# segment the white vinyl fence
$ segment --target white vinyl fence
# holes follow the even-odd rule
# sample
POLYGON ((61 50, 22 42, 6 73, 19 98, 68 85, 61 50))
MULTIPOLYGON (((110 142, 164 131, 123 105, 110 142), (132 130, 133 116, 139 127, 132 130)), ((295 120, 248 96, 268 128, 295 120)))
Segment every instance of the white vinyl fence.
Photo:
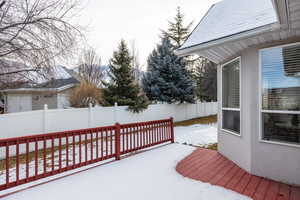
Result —
POLYGON ((128 111, 126 106, 102 107, 95 107, 76 109, 62 109, 48 110, 46 106, 44 110, 8 114, 0 115, 0 139, 7 138, 24 136, 62 131, 80 129, 103 126, 112 125, 117 122, 121 123, 129 123, 165 119, 173 116, 174 121, 181 121, 199 117, 213 115, 217 114, 217 102, 212 102, 210 103, 184 104, 174 105, 176 104, 161 104, 151 105, 144 112, 137 114, 132 113, 128 111))

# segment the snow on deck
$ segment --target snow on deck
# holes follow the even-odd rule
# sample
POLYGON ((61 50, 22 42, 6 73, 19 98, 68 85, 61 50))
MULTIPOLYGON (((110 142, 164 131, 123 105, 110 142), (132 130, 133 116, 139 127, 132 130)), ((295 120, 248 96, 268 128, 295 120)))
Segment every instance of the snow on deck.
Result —
MULTIPOLYGON (((197 125, 175 127, 175 141, 181 144, 185 144, 202 147, 206 147, 210 144, 217 143, 217 131, 216 124, 206 125, 200 124, 196 124, 197 125)), ((74 151, 71 145, 68 150, 69 157, 68 159, 69 163, 73 163, 73 151, 76 155, 75 158, 75 162, 79 164, 79 146, 77 144, 74 151)), ((107 156, 111 155, 114 151, 114 145, 110 145, 111 141, 108 141, 108 143, 103 143, 103 156, 107 156), (112 146, 112 149, 109 148, 112 146)), ((16 166, 9 168, 9 178, 11 182, 16 181, 16 166)), ((44 171, 44 162, 43 157, 38 157, 38 174, 42 174, 44 171)), ((54 170, 59 169, 59 152, 57 149, 54 153, 54 170)), ((34 176, 35 172, 35 161, 33 158, 29 164, 29 176, 34 176)), ((46 167, 47 171, 52 171, 52 154, 47 155, 46 167)), ((26 177, 26 164, 21 162, 20 167, 20 178, 22 179, 26 177)), ((62 152, 62 168, 67 167, 67 161, 66 152, 65 148, 62 152)), ((0 185, 5 183, 6 179, 6 175, 5 170, 0 170, 0 185)), ((87 152, 91 152, 91 144, 87 144, 87 152)), ((85 148, 81 148, 82 155, 85 155, 85 148)), ((92 159, 90 153, 88 153, 88 160, 92 159)), ((96 149, 96 141, 93 142, 94 149, 96 149)), ((95 159, 96 155, 96 151, 94 151, 93 156, 95 159)))
POLYGON ((210 144, 218 143, 217 142, 217 124, 206 125, 200 124, 195 124, 197 125, 175 127, 174 131, 175 133, 175 141, 181 144, 185 144, 197 146, 202 147, 206 147, 210 144))
POLYGON ((4 198, 7 200, 22 200, 26 199, 35 200, 71 199, 76 200, 96 199, 115 200, 120 199, 141 200, 139 199, 148 200, 160 199, 163 200, 184 200, 182 199, 193 200, 224 199, 229 200, 248 200, 249 198, 229 190, 219 187, 185 178, 176 172, 175 168, 177 163, 194 150, 194 147, 178 144, 172 144, 126 158, 120 161, 99 167, 74 175, 26 190, 4 198))

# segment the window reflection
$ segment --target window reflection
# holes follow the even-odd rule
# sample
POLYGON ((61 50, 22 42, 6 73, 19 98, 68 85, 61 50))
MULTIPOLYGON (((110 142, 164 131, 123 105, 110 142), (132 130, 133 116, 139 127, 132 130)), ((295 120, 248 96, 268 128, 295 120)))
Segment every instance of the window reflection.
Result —
POLYGON ((263 113, 263 128, 264 132, 263 139, 266 140, 279 141, 283 141, 292 143, 296 143, 300 144, 300 115, 294 114, 281 114, 267 113, 263 113))
POLYGON ((262 69, 263 89, 262 104, 264 110, 279 110, 300 111, 300 45, 288 47, 268 49, 262 51, 262 69))
POLYGON ((223 129, 229 130, 234 132, 238 134, 240 133, 240 112, 238 111, 234 111, 224 110, 223 113, 223 129))

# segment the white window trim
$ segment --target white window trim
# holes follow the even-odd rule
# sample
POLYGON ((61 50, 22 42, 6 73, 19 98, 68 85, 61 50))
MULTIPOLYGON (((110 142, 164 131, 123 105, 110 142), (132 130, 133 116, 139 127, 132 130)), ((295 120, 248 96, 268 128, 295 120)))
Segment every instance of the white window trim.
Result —
POLYGON ((275 141, 265 140, 263 139, 262 120, 262 114, 265 113, 287 114, 300 114, 300 111, 296 111, 276 110, 268 110, 262 109, 262 75, 261 52, 264 50, 272 49, 277 48, 287 47, 289 46, 300 45, 300 42, 296 42, 298 43, 293 43, 282 45, 275 46, 266 48, 259 49, 259 68, 258 72, 259 82, 259 96, 258 94, 259 102, 259 117, 258 115, 259 123, 259 142, 264 143, 279 145, 285 146, 294 147, 300 148, 300 144, 295 144, 287 142, 281 141, 275 141))
POLYGON ((242 91, 241 93, 242 87, 242 80, 241 76, 242 76, 241 70, 242 72, 241 65, 241 56, 238 57, 233 59, 221 65, 221 101, 221 131, 228 133, 235 136, 242 137, 242 115, 241 111, 242 103, 242 91), (233 62, 237 60, 239 60, 239 91, 240 89, 239 93, 240 97, 239 108, 223 108, 223 68, 224 66, 233 62), (240 115, 240 131, 239 133, 226 129, 223 128, 223 111, 227 111, 239 111, 240 115))

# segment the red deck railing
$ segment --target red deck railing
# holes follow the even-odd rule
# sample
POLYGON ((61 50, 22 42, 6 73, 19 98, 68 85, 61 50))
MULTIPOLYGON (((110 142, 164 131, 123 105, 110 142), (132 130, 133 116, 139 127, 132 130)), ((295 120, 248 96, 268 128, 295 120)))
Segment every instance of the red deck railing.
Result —
POLYGON ((174 142, 173 118, 170 119, 128 124, 116 124, 113 126, 100 127, 88 129, 76 130, 54 133, 28 136, 15 138, 1 139, 0 142, 0 191, 13 187, 67 171, 101 161, 115 157, 118 161, 121 155, 167 142, 174 142))

